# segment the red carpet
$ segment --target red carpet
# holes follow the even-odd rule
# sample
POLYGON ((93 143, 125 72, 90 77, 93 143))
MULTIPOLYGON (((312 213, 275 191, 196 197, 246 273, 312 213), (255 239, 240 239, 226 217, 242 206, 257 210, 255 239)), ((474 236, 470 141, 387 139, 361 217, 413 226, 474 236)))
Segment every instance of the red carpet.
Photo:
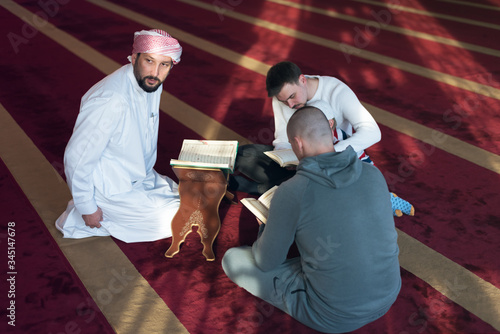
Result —
POLYGON ((1 288, 2 296, 0 304, 0 332, 5 333, 68 333, 81 331, 87 333, 113 333, 112 329, 62 254, 59 248, 22 192, 10 175, 4 164, 0 160, 0 198, 2 213, 2 224, 0 228, 0 247, 5 260, 1 277, 1 288))
MULTIPOLYGON (((191 233, 180 253, 173 258, 166 260, 163 255, 170 245, 170 241, 160 241, 148 244, 128 244, 116 242, 160 295, 172 309, 176 315, 191 333, 318 333, 299 323, 284 313, 255 298, 242 289, 235 289, 235 285, 224 275, 220 263, 222 254, 230 247, 252 243, 257 232, 254 217, 239 205, 234 207, 226 203, 221 206, 221 215, 223 226, 214 247, 217 257, 214 263, 205 262, 198 234, 191 233)), ((413 332, 438 333, 492 333, 496 331, 472 314, 440 294, 412 274, 402 269, 403 285, 399 298, 387 315, 355 332, 358 333, 400 333, 405 330, 409 333, 413 332)))
MULTIPOLYGON (((363 25, 266 1, 206 1, 212 12, 178 1, 152 1, 148 2, 122 1, 114 3, 241 54, 269 65, 285 59, 293 60, 308 74, 332 75, 341 78, 356 92, 360 100, 498 155, 500 151, 500 97, 489 97, 363 58, 350 55, 349 59, 341 52, 288 36, 229 17, 230 13, 244 14, 327 39, 356 46, 356 28, 364 29, 363 25), (227 16, 218 15, 221 3, 225 4, 227 16)), ((500 253, 499 174, 381 124, 382 140, 367 151, 385 175, 391 189, 416 206, 417 216, 396 219, 397 228, 500 289, 499 257, 500 253)), ((162 256, 171 243, 170 239, 150 243, 128 244, 116 241, 121 249, 190 333, 315 333, 306 327, 235 286, 224 274, 219 263, 227 248, 254 242, 257 227, 254 219, 242 206, 222 202, 220 210, 222 228, 214 246, 216 262, 205 262, 196 232, 191 234, 178 255, 169 260, 162 256)), ((16 333, 69 333, 81 329, 83 333, 105 333, 113 331, 87 292, 7 168, 2 162, 0 169, 2 219, 0 241, 4 248, 8 221, 16 221, 16 262, 19 267, 16 284, 17 317, 15 330, 5 322, 8 299, 2 298, 0 331, 16 333)), ((1 50, 0 102, 62 177, 62 156, 76 118, 81 96, 105 74, 41 33, 37 33, 16 47, 6 39, 1 50)), ((272 110, 264 88, 266 79, 263 75, 181 41, 184 50, 181 63, 175 67, 164 86, 165 91, 254 142, 269 144, 272 140, 272 110)), ((494 328, 411 273, 402 268, 403 286, 399 298, 387 315, 355 333, 497 333, 494 328)), ((361 49, 495 88, 500 88, 500 64, 497 57, 380 29, 361 49)), ((120 64, 125 64, 130 51, 133 32, 147 27, 85 1, 61 2, 49 17, 50 23, 120 64)), ((497 30, 403 11, 391 16, 392 25, 498 50, 497 30)), ((194 130, 161 113, 157 170, 173 178, 168 159, 177 156, 183 138, 201 138, 194 130)), ((498 12, 439 1, 400 1, 407 7, 498 25, 498 12)), ((373 13, 387 8, 356 1, 301 1, 295 2, 373 21, 373 13)), ((24 22, 4 8, 0 8, 2 36, 12 33, 22 36, 24 22)), ((34 14, 42 10, 38 1, 16 1, 34 14)), ((0 293, 5 296, 8 289, 4 278, 0 293)), ((449 281, 457 289, 472 289, 449 281)), ((494 1, 481 1, 491 7, 494 1)))

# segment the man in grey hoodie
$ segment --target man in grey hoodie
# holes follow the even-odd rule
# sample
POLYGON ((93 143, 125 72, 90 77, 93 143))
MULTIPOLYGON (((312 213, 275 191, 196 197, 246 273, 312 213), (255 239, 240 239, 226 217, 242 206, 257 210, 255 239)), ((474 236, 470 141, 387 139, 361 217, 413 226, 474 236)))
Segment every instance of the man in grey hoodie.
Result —
POLYGON ((294 151, 300 161, 296 175, 279 186, 272 200, 267 223, 260 226, 258 237, 252 247, 238 247, 227 250, 222 261, 223 268, 228 277, 238 285, 287 313, 306 325, 316 330, 328 333, 341 333, 355 330, 383 316, 395 301, 400 291, 401 279, 398 258, 399 251, 387 184, 380 171, 373 165, 361 162, 351 147, 342 152, 335 152, 328 120, 320 110, 311 106, 302 108, 293 114, 287 126, 288 137, 294 151), (295 242, 301 256, 287 259, 289 248, 295 242))

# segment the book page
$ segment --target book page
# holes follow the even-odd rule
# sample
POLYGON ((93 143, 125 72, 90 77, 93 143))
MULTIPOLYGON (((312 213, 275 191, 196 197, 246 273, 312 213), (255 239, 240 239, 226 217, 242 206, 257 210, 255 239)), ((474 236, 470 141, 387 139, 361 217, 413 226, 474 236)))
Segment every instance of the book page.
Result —
POLYGON ((178 160, 219 164, 230 164, 232 159, 236 156, 237 146, 237 141, 223 141, 201 140, 184 140, 178 160))
POLYGON ((274 186, 274 187, 270 189, 263 194, 258 198, 258 201, 268 209, 269 209, 271 202, 273 196, 278 187, 279 186, 274 186))
POLYGON ((293 165, 298 165, 298 159, 292 149, 283 149, 285 150, 280 150, 268 151, 264 152, 264 153, 277 162, 280 166, 293 165))
POLYGON ((266 207, 258 200, 254 198, 243 198, 242 200, 241 198, 241 203, 251 211, 261 222, 266 223, 267 221, 268 212, 268 208, 266 207))
POLYGON ((198 140, 191 140, 185 139, 183 143, 178 159, 172 159, 171 163, 178 165, 209 167, 212 165, 217 168, 228 168, 233 171, 235 162, 238 145, 237 141, 198 140))
POLYGON ((184 167, 188 167, 206 169, 228 169, 231 167, 227 165, 229 164, 220 163, 222 164, 209 163, 199 162, 185 161, 181 160, 171 159, 170 164, 174 166, 184 167))

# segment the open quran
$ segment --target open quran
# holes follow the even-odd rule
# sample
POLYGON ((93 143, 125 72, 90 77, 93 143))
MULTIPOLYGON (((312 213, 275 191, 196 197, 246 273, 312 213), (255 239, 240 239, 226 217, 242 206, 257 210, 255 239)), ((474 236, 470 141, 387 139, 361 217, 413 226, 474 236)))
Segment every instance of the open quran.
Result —
POLYGON ((196 140, 184 139, 178 159, 171 159, 170 164, 173 166, 195 168, 221 169, 228 170, 231 174, 234 170, 236 157, 238 146, 238 141, 220 140, 196 140))
POLYGON ((298 165, 299 163, 298 159, 292 149, 284 149, 280 150, 266 151, 263 153, 265 154, 276 162, 282 167, 298 165))
POLYGON ((249 197, 250 198, 245 198, 241 199, 241 203, 251 211, 258 219, 266 224, 271 200, 278 186, 274 186, 274 187, 270 189, 263 194, 257 199, 249 197))

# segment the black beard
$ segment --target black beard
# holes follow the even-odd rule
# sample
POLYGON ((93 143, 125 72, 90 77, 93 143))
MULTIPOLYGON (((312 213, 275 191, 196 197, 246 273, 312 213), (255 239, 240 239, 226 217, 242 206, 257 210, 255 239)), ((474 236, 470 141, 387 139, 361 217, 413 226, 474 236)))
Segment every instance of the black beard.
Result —
POLYGON ((162 82, 156 77, 150 76, 148 76, 141 79, 137 78, 136 78, 139 85, 145 92, 150 93, 154 92, 161 86, 162 82), (146 85, 145 81, 148 79, 154 79, 158 81, 158 83, 157 85, 152 87, 147 85, 146 85))

